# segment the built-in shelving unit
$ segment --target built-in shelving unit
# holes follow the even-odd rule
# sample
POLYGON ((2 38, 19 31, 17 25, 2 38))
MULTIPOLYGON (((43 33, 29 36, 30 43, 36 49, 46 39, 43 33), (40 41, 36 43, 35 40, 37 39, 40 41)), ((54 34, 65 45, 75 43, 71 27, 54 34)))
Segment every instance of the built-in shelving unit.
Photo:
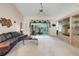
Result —
POLYGON ((63 35, 68 36, 70 35, 69 31, 70 27, 69 21, 69 17, 67 18, 62 20, 62 28, 63 30, 62 31, 63 35))
POLYGON ((78 47, 79 47, 79 12, 75 13, 74 15, 74 13, 60 20, 59 22, 62 26, 62 31, 60 32, 61 36, 60 34, 59 37, 70 44, 75 46, 78 47))
POLYGON ((76 15, 72 16, 73 21, 72 19, 72 30, 74 31, 72 31, 74 35, 75 35, 79 36, 79 15, 76 15))
POLYGON ((71 21, 71 44, 75 46, 79 47, 79 14, 75 14, 77 15, 73 15, 71 21))
POLYGON ((59 34, 60 38, 69 43, 70 43, 70 38, 69 40, 70 36, 70 17, 66 17, 68 18, 63 18, 63 19, 59 21, 60 22, 58 23, 62 25, 62 29, 60 33, 59 31, 59 34))

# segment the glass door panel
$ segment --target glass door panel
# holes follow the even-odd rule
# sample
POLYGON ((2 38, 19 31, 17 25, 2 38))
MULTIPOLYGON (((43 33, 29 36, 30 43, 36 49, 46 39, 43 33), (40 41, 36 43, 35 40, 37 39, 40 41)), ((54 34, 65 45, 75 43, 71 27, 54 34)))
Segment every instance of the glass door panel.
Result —
POLYGON ((32 28, 32 35, 35 35, 33 34, 38 35, 39 34, 40 35, 44 35, 48 34, 48 23, 33 23, 31 24, 32 28))

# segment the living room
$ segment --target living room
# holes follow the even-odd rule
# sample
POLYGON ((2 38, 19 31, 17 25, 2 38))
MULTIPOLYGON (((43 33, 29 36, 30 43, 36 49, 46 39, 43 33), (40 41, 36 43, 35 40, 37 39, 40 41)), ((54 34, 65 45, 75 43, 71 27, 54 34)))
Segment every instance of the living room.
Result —
POLYGON ((79 39, 78 41, 79 37, 79 18, 78 20, 79 16, 79 3, 0 3, 0 56, 64 56, 62 55, 67 56, 78 56, 79 54, 78 49, 79 51, 79 39))

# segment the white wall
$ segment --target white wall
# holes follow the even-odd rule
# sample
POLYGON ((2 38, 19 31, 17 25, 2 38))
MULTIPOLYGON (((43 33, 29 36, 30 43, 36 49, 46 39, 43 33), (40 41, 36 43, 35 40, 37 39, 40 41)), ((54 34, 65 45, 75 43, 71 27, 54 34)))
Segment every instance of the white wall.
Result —
POLYGON ((22 15, 20 13, 13 4, 3 3, 1 4, 0 2, 0 19, 2 17, 7 19, 11 19, 12 22, 12 26, 9 28, 8 28, 5 26, 1 26, 1 23, 0 26, 0 34, 3 33, 13 31, 19 31, 20 29, 20 23, 22 19, 23 21, 22 15), (13 22, 16 21, 16 23, 13 22))
POLYGON ((51 20, 50 18, 51 28, 49 28, 49 35, 54 36, 56 36, 56 25, 55 27, 51 25, 53 24, 57 24, 57 22, 53 17, 51 20))
POLYGON ((33 20, 49 20, 51 24, 50 28, 49 29, 49 35, 53 35, 52 36, 56 35, 56 28, 52 26, 52 24, 56 24, 56 20, 54 18, 50 17, 34 17, 28 16, 30 17, 26 16, 25 15, 23 24, 24 34, 26 34, 30 35, 30 28, 29 24, 30 26, 30 21, 33 20))

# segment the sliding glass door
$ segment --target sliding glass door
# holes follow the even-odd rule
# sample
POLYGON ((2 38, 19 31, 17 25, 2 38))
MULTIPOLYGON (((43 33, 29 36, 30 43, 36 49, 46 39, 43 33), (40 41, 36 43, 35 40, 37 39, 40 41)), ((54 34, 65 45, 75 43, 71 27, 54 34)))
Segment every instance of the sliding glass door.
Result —
POLYGON ((48 27, 49 29, 48 23, 32 23, 31 26, 31 32, 32 30, 31 34, 34 35, 47 35, 48 33, 48 27))

